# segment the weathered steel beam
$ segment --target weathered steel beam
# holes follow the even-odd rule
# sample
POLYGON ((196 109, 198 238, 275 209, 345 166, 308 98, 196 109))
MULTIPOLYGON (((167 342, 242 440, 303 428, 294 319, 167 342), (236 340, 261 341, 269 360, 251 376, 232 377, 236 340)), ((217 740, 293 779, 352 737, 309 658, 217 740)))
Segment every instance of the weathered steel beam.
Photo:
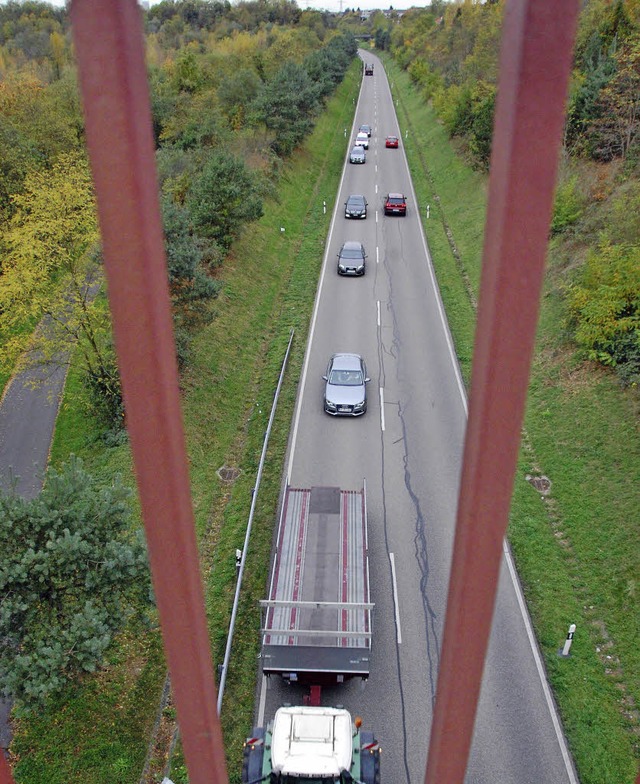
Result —
POLYGON ((72 0, 71 15, 86 125, 87 142, 96 192, 110 304, 129 431, 147 539, 155 593, 189 777, 192 784, 223 784, 227 779, 198 558, 181 413, 162 226, 159 205, 141 11, 135 0, 72 0))
POLYGON ((502 37, 499 86, 492 149, 490 182, 477 327, 471 385, 469 419, 466 434, 454 548, 434 714, 425 779, 426 784, 463 784, 467 764, 497 589, 498 576, 508 518, 538 314, 556 175, 579 2, 575 0, 511 0, 506 6, 502 37))

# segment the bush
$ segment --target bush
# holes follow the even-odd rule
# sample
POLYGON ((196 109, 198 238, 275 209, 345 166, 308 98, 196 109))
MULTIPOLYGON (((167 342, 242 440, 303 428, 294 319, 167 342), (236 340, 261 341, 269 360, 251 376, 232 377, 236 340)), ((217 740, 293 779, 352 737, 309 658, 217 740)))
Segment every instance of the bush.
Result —
POLYGON ((472 119, 469 134, 469 149, 476 163, 484 170, 488 170, 491 155, 495 102, 495 89, 488 85, 480 84, 474 91, 472 95, 472 119))
POLYGON ((625 366, 622 377, 633 377, 639 354, 638 337, 640 330, 640 246, 623 244, 613 245, 604 238, 599 247, 590 253, 579 280, 569 288, 569 308, 574 322, 576 342, 587 351, 589 358, 614 367, 625 366))
POLYGON ((582 213, 584 204, 577 187, 578 183, 577 177, 574 176, 559 184, 556 191, 551 226, 551 234, 556 235, 561 233, 578 221, 582 213))
POLYGON ((101 352, 100 363, 85 365, 81 378, 84 385, 88 392, 88 399, 90 412, 95 419, 102 424, 111 435, 115 434, 124 429, 124 406, 120 378, 113 347, 109 346, 106 351, 101 352))
POLYGON ((141 531, 131 533, 130 492, 118 479, 110 487, 101 487, 83 470, 81 461, 72 457, 59 473, 50 469, 44 489, 38 498, 26 500, 14 493, 0 494, 0 545, 3 555, 0 565, 0 591, 3 597, 0 612, 0 686, 5 695, 11 695, 21 706, 33 707, 61 689, 70 680, 98 668, 115 634, 123 628, 130 616, 143 614, 151 596, 145 544, 141 531))

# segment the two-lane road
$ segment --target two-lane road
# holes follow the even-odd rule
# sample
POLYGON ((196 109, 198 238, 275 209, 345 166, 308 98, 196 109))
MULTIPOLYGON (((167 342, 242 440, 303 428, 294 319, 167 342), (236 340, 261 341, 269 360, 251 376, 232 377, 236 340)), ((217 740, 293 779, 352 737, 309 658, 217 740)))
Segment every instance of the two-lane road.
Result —
MULTIPOLYGON (((374 76, 364 76, 351 142, 361 122, 373 126, 366 165, 346 164, 335 214, 331 223, 290 442, 287 475, 293 486, 332 485, 356 490, 367 478, 371 590, 375 607, 371 677, 364 688, 356 681, 323 693, 323 704, 343 704, 375 731, 383 749, 383 780, 398 784, 423 781, 434 701, 447 590, 466 416, 466 400, 422 230, 392 98, 381 63, 369 53, 366 60, 375 62, 374 76), (362 354, 370 376, 367 414, 357 419, 331 418, 322 411, 323 376, 329 357, 338 350, 362 354), (362 241, 368 253, 366 276, 342 279, 336 272, 336 255, 344 240, 362 241), (343 204, 351 193, 364 193, 370 205, 367 220, 347 220, 343 204), (383 216, 382 201, 389 190, 407 195, 407 217, 383 216), (400 135, 400 149, 385 149, 385 136, 400 135)), ((527 629, 518 591, 505 559, 467 782, 475 784, 556 784, 575 781, 527 629)), ((258 722, 269 720, 282 702, 301 702, 302 690, 274 681, 261 689, 258 722)))

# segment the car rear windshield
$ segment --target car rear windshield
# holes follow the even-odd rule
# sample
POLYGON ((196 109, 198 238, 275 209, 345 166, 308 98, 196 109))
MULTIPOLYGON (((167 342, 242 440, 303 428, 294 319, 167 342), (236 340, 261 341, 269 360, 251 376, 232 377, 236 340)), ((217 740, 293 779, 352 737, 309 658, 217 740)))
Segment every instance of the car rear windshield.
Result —
POLYGON ((392 204, 397 204, 399 205, 404 204, 404 198, 391 197, 389 199, 388 197, 388 202, 392 204))

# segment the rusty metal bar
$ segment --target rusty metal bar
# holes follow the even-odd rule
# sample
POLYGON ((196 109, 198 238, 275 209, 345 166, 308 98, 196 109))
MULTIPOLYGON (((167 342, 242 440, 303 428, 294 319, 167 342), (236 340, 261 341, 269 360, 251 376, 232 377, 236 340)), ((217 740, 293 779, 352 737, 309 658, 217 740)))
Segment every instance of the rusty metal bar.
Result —
POLYGON ((197 550, 182 422, 156 174, 141 13, 135 0, 72 0, 71 15, 85 116, 87 139, 97 199, 113 325, 125 403, 127 426, 130 436, 147 539, 154 586, 187 766, 192 784, 223 784, 227 779, 220 726, 216 710, 216 695, 197 550))
POLYGON ((11 771, 9 764, 5 756, 5 752, 2 750, 0 750, 0 784, 15 784, 11 771))
POLYGON ((425 780, 425 784, 462 784, 465 775, 495 600, 503 539, 506 531, 538 313, 568 82, 579 0, 513 0, 506 5, 502 42, 499 89, 492 149, 490 183, 477 328, 471 386, 469 419, 466 435, 457 522, 434 717, 425 780))

